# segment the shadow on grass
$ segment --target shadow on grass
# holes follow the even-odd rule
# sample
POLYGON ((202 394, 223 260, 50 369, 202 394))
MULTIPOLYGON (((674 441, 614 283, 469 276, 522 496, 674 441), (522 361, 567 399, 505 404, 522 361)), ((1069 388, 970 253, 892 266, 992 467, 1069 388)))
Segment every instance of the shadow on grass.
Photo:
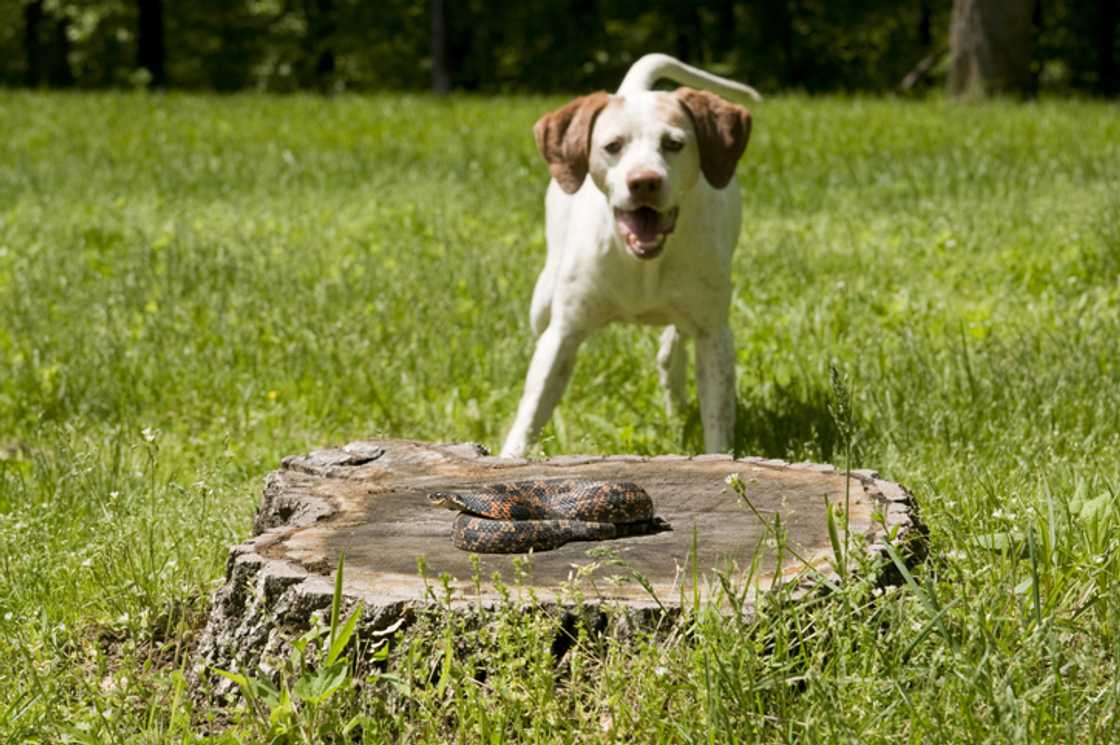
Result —
MULTIPOLYGON (((829 387, 802 383, 788 386, 772 386, 765 390, 740 391, 737 399, 734 444, 736 456, 750 455, 791 460, 805 459, 832 463, 834 456, 843 458, 842 434, 831 409, 832 391, 829 387)), ((682 432, 682 446, 685 452, 704 452, 702 423, 696 403, 690 406, 682 432)))

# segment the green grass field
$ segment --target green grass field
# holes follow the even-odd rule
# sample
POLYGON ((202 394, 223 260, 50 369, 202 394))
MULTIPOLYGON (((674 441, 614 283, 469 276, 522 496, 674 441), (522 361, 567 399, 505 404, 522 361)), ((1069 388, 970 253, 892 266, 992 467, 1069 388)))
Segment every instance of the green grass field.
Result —
MULTIPOLYGON (((929 533, 930 558, 915 570, 917 583, 884 594, 855 581, 818 606, 766 603, 749 622, 697 611, 673 634, 626 645, 584 638, 557 671, 546 651, 550 620, 500 613, 458 658, 438 623, 394 649, 386 673, 296 719, 331 726, 358 716, 351 739, 480 742, 1116 742, 1120 734, 1120 121, 1114 106, 1073 101, 960 107, 944 102, 776 97, 755 108, 755 135, 740 171, 746 219, 734 265, 740 413, 737 447, 744 453, 845 464, 830 369, 843 377, 854 409, 854 467, 873 467, 916 492, 929 533), (428 682, 430 660, 443 660, 438 684, 428 682), (486 682, 471 672, 485 659, 486 682)), ((0 94, 0 742, 261 742, 264 728, 247 716, 191 703, 184 690, 190 647, 230 545, 246 537, 264 476, 286 454, 375 435, 483 443, 495 449, 512 417, 531 348, 527 301, 544 257, 542 197, 547 175, 528 134, 532 122, 559 99, 285 98, 0 94)), ((613 328, 589 342, 540 452, 682 452, 700 448, 696 415, 668 421, 659 406, 653 330, 613 328)))

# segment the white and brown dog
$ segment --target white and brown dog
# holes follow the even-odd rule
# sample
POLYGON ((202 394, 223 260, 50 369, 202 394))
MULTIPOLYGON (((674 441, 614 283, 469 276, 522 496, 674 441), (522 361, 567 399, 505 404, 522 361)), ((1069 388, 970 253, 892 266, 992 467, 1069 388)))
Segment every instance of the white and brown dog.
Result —
POLYGON ((728 317, 731 292, 730 266, 741 223, 740 192, 733 173, 746 148, 752 124, 748 111, 724 98, 743 101, 760 99, 752 88, 693 68, 663 54, 644 56, 632 66, 615 95, 599 92, 584 96, 541 118, 534 127, 535 140, 553 175, 546 196, 547 259, 533 293, 530 318, 537 341, 514 424, 500 453, 510 458, 523 455, 548 420, 570 379, 579 345, 593 331, 611 322, 665 325, 658 357, 659 374, 670 413, 683 403, 686 372, 684 341, 694 339, 704 445, 707 452, 726 452, 732 449, 735 413, 735 353, 728 317), (669 93, 650 90, 662 78, 687 86, 669 93))

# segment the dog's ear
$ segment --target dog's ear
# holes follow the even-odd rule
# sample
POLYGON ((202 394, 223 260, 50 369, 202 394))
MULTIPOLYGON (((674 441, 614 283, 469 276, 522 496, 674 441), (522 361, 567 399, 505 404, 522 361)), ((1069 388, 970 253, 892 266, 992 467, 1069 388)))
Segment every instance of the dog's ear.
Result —
POLYGON ((610 98, 606 92, 597 92, 576 99, 557 110, 543 116, 534 125, 533 132, 537 146, 549 166, 551 175, 569 195, 579 190, 588 172, 592 129, 595 120, 610 98))
POLYGON ((690 115, 696 131, 699 149, 701 170, 711 185, 718 189, 724 188, 733 178, 737 163, 745 151, 751 131, 751 116, 747 110, 710 92, 683 87, 676 89, 674 94, 690 115))

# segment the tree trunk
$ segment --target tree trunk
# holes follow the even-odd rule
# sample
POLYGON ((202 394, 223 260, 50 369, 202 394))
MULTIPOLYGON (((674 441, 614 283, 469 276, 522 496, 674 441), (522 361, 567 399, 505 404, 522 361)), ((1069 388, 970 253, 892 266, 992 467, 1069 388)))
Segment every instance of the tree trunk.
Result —
POLYGON ((714 41, 716 48, 713 56, 720 61, 727 61, 732 57, 735 47, 736 27, 735 4, 734 0, 721 0, 717 6, 717 18, 718 25, 714 35, 714 41))
POLYGON ((333 90, 336 59, 333 46, 337 29, 337 21, 333 0, 304 0, 304 12, 307 24, 307 30, 303 40, 303 46, 305 61, 301 82, 311 84, 323 93, 329 93, 333 90))
POLYGON ((69 53, 70 55, 69 18, 63 12, 55 19, 54 28, 54 38, 50 47, 50 58, 47 76, 48 86, 59 88, 71 87, 74 83, 74 76, 70 64, 69 53))
POLYGON ((1118 9, 1116 0, 1097 0, 1096 37, 1098 77, 1098 89, 1101 94, 1111 96, 1120 93, 1120 80, 1118 75, 1115 54, 1115 36, 1118 19, 1118 9))
POLYGON ((334 84, 334 75, 336 67, 336 60, 333 47, 333 39, 336 29, 335 9, 331 0, 320 0, 320 12, 321 16, 319 29, 320 43, 316 65, 316 75, 320 88, 327 93, 334 84))
POLYGON ((793 20, 796 10, 790 7, 791 0, 774 0, 764 5, 771 10, 770 26, 776 32, 782 53, 784 76, 783 84, 788 87, 802 84, 793 26, 793 20))
POLYGON ((24 42, 25 64, 25 84, 29 87, 36 87, 43 81, 43 49, 39 39, 40 27, 44 14, 43 0, 33 0, 24 7, 24 42))
POLYGON ((431 0, 431 43, 432 65, 432 91, 439 95, 445 95, 449 93, 451 88, 448 64, 448 48, 447 27, 444 0, 431 0))
POLYGON ((918 42, 921 52, 928 53, 932 46, 933 37, 932 34, 932 15, 931 0, 919 0, 917 30, 918 42))
POLYGON ((166 84, 165 62, 166 58, 164 26, 163 0, 138 0, 137 64, 139 68, 146 70, 149 75, 149 87, 160 88, 166 84))
POLYGON ((685 3, 674 7, 673 22, 676 29, 675 48, 675 53, 678 59, 698 65, 704 65, 707 61, 704 54, 702 22, 697 8, 693 4, 685 3))
POLYGON ((950 57, 949 92, 959 98, 971 98, 1003 94, 1029 95, 1034 89, 1034 80, 1030 65, 1033 51, 1033 16, 1035 0, 954 0, 950 29, 950 57))
POLYGON ((918 84, 924 81, 929 73, 944 56, 946 49, 932 50, 933 39, 932 30, 932 13, 931 0, 918 0, 917 20, 916 29, 917 49, 923 56, 918 62, 904 77, 899 85, 899 91, 906 93, 912 91, 918 84))

